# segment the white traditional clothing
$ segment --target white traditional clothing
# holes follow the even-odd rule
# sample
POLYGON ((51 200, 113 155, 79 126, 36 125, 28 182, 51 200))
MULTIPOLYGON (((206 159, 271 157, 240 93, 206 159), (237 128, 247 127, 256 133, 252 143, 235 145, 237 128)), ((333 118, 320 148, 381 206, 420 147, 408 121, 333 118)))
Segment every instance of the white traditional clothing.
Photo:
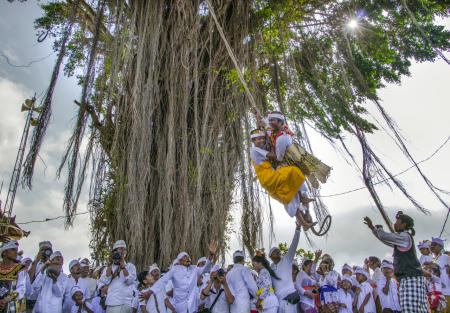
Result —
POLYGON ((85 279, 87 282, 89 287, 90 295, 88 300, 88 302, 92 302, 90 300, 93 299, 95 297, 97 290, 97 280, 93 278, 87 277, 85 279))
MULTIPOLYGON (((230 306, 227 300, 225 295, 225 291, 222 291, 212 310, 212 313, 229 313, 230 311, 230 306)), ((220 287, 218 291, 214 285, 213 283, 207 298, 206 299, 206 307, 210 309, 212 305, 216 299, 219 293, 224 288, 220 287)), ((232 295, 235 296, 235 293, 231 285, 227 285, 232 295)))
POLYGON ((420 255, 419 260, 422 265, 426 262, 431 262, 429 263, 433 262, 434 258, 433 255, 429 254, 430 255, 420 255))
POLYGON ((377 267, 374 271, 374 272, 367 281, 372 287, 373 289, 373 293, 375 300, 379 295, 377 285, 379 280, 384 276, 380 268, 377 267))
POLYGON ((204 267, 200 268, 195 265, 188 266, 188 267, 181 265, 176 265, 150 288, 151 291, 156 294, 163 290, 168 281, 172 279, 174 294, 171 303, 177 313, 183 313, 187 312, 190 313, 198 311, 198 292, 197 283, 198 277, 211 270, 211 260, 208 259, 204 267))
POLYGON ((277 312, 279 305, 279 301, 273 290, 272 283, 273 285, 273 280, 270 274, 267 269, 262 269, 259 274, 256 282, 258 291, 257 293, 260 299, 262 299, 262 306, 264 311, 266 312, 273 307, 277 312))
POLYGON ((132 301, 133 295, 132 287, 136 280, 136 270, 135 266, 131 263, 126 263, 125 267, 127 270, 129 275, 125 277, 122 270, 120 270, 117 276, 113 279, 112 278, 113 275, 119 266, 120 265, 113 264, 110 276, 107 276, 107 270, 103 271, 103 273, 98 282, 109 285, 107 295, 106 302, 107 308, 108 306, 107 312, 110 312, 110 307, 127 305, 126 306, 130 307, 132 301))
POLYGON ((310 292, 315 288, 316 280, 313 275, 309 275, 304 271, 300 271, 297 275, 294 285, 297 291, 300 295, 300 305, 305 313, 309 311, 314 312, 312 311, 318 312, 318 309, 315 303, 315 299, 310 298, 309 296, 305 295, 306 290, 310 292))
POLYGON ((92 298, 91 306, 94 313, 105 313, 106 311, 105 309, 104 311, 100 304, 100 302, 102 298, 101 296, 98 296, 93 299, 92 298))
POLYGON ((51 278, 47 277, 46 273, 42 274, 40 271, 36 278, 32 284, 33 292, 37 294, 37 300, 32 313, 58 313, 62 311, 62 304, 64 297, 65 287, 67 282, 68 276, 61 272, 55 284, 51 278))
MULTIPOLYGON (((79 311, 79 307, 75 305, 75 306, 72 307, 70 313, 78 313, 79 311)), ((86 302, 85 301, 86 306, 91 310, 92 310, 92 307, 90 303, 86 302)), ((84 307, 84 305, 81 310, 81 313, 87 313, 87 311, 84 307)))
POLYGON ((271 267, 280 279, 280 280, 273 279, 273 285, 275 293, 278 298, 279 302, 279 312, 281 313, 296 312, 297 306, 289 303, 288 301, 284 300, 287 296, 297 292, 295 288, 294 284, 292 280, 292 263, 294 259, 298 244, 300 236, 300 230, 296 228, 292 242, 286 254, 281 261, 277 264, 272 264, 271 267))
MULTIPOLYGON (((164 302, 166 297, 164 291, 161 291, 156 294, 153 293, 148 301, 145 300, 139 301, 139 306, 145 306, 148 312, 149 313, 165 313, 167 312, 166 307, 164 302)), ((148 288, 142 291, 142 293, 144 293, 152 289, 148 288)))
POLYGON ((440 276, 442 285, 442 294, 447 297, 450 297, 450 278, 448 274, 447 273, 447 269, 449 265, 449 261, 450 259, 448 255, 444 254, 439 254, 434 262, 434 263, 439 265, 441 274, 440 276))
POLYGON ((393 279, 390 279, 389 286, 389 290, 387 295, 383 291, 387 283, 387 278, 384 276, 378 280, 377 287, 381 305, 383 309, 390 309, 394 311, 401 311, 401 307, 399 302, 399 298, 397 282, 393 279))
POLYGON ((64 298, 63 309, 63 313, 70 313, 72 308, 72 307, 76 305, 74 301, 72 299, 71 291, 74 286, 78 286, 81 290, 82 291, 84 296, 84 300, 86 300, 90 299, 90 295, 89 286, 86 280, 80 277, 79 277, 77 282, 73 277, 69 277, 67 280, 65 288, 64 298))
POLYGON ((343 289, 339 289, 338 292, 339 304, 343 304, 342 303, 346 305, 346 308, 345 308, 340 305, 339 308, 339 313, 353 313, 353 308, 352 310, 354 297, 352 294, 349 289, 347 292, 343 289))
POLYGON ((250 300, 249 302, 250 295, 254 297, 256 301, 257 295, 257 286, 255 281, 253 277, 251 269, 240 264, 234 264, 233 268, 229 271, 226 278, 229 286, 234 289, 234 294, 235 300, 230 306, 230 313, 241 313, 246 312, 250 310, 250 300))
POLYGON ((357 304, 357 308, 359 311, 367 295, 370 294, 370 298, 366 305, 365 304, 363 313, 376 313, 376 310, 375 301, 373 297, 373 289, 367 281, 366 281, 361 284, 360 285, 359 287, 361 290, 358 296, 357 304))

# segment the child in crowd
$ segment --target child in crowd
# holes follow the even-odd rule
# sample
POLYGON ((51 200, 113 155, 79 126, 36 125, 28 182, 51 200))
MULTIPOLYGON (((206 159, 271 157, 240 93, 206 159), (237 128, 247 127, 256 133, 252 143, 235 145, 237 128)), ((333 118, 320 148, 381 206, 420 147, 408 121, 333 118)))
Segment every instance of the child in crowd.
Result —
MULTIPOLYGON (((164 302, 158 304, 158 300, 154 294, 152 294, 150 298, 147 302, 147 304, 145 300, 140 301, 139 304, 142 311, 142 313, 157 313, 162 312, 162 308, 164 308, 164 302)), ((143 288, 142 293, 146 292, 152 287, 155 282, 155 281, 152 275, 147 271, 143 271, 137 275, 137 280, 138 278, 139 283, 143 285, 143 288)))
POLYGON ((76 286, 73 286, 71 290, 72 300, 76 303, 74 304, 76 305, 71 308, 71 313, 94 313, 91 306, 88 302, 84 301, 84 294, 80 287, 76 286))
POLYGON ((96 313, 105 313, 106 311, 106 307, 105 302, 108 289, 108 285, 99 282, 97 287, 98 293, 98 295, 92 300, 91 304, 92 310, 96 313))
POLYGON ((351 289, 353 285, 353 281, 352 280, 349 276, 343 275, 342 280, 342 287, 338 290, 339 304, 339 313, 353 313, 353 308, 352 310, 354 298, 351 289))
POLYGON ((131 307, 132 311, 132 313, 142 313, 139 302, 140 302, 139 298, 139 294, 141 293, 144 288, 144 286, 142 283, 138 283, 137 290, 133 290, 134 296, 131 307))
POLYGON ((383 276, 383 275, 380 268, 382 263, 380 259, 378 257, 374 256, 370 256, 369 258, 365 260, 365 268, 369 273, 369 278, 367 282, 370 284, 373 289, 373 297, 374 297, 377 310, 377 312, 381 312, 382 308, 379 297, 377 285, 379 278, 380 280, 383 276), (373 270, 373 274, 371 275, 369 270, 373 270))
POLYGON ((418 247, 421 254, 420 258, 419 259, 421 264, 424 265, 424 263, 429 262, 433 262, 434 257, 433 256, 430 249, 429 243, 426 241, 422 242, 419 242, 418 247))
POLYGON ((369 274, 365 269, 361 268, 356 268, 356 279, 359 284, 358 288, 356 289, 356 293, 355 298, 353 302, 353 306, 357 311, 359 313, 376 313, 375 302, 373 296, 373 289, 367 281, 369 278, 369 274))
POLYGON ((400 313, 401 309, 399 301, 399 298, 397 282, 393 276, 394 270, 393 263, 385 260, 384 259, 381 266, 381 270, 383 275, 378 281, 377 286, 380 302, 384 313, 400 313))
POLYGON ((447 306, 447 302, 442 292, 441 274, 439 266, 431 266, 427 268, 427 270, 423 269, 423 273, 426 279, 426 284, 428 295, 428 300, 429 306, 432 312, 446 312, 447 306))

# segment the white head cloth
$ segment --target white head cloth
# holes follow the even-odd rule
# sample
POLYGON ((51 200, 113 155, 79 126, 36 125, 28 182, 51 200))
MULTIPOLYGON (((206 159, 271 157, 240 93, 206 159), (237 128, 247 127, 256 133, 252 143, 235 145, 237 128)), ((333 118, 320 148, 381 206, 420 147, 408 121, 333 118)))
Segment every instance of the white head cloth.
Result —
POLYGON ((298 262, 294 259, 292 262, 292 265, 296 265, 298 267, 299 266, 298 262))
POLYGON ((367 271, 360 267, 357 267, 356 272, 355 270, 355 274, 362 274, 368 279, 369 279, 369 275, 367 271))
POLYGON ((306 261, 309 260, 310 260, 310 258, 306 256, 304 257, 303 257, 302 261, 301 265, 302 263, 302 267, 306 261))
POLYGON ((206 262, 207 258, 206 260, 206 257, 202 257, 198 260, 197 265, 202 262, 206 262))
POLYGON ((79 286, 73 286, 70 292, 71 292, 71 296, 73 299, 74 294, 78 291, 79 291, 83 294, 83 298, 84 298, 84 294, 82 290, 79 286))
POLYGON ((50 260, 50 261, 54 259, 56 257, 62 257, 62 255, 60 251, 55 251, 52 255, 51 253, 50 260))
POLYGON ((101 265, 97 267, 94 271, 95 272, 99 271, 103 266, 101 265))
POLYGON ((436 243, 442 246, 443 248, 444 246, 444 241, 446 241, 446 239, 444 240, 440 238, 436 238, 432 237, 432 243, 436 243))
POLYGON ((114 250, 121 247, 126 248, 127 248, 126 244, 124 240, 119 240, 114 244, 113 249, 114 250))
POLYGON ((277 250, 282 251, 278 248, 280 247, 274 247, 270 249, 268 256, 271 257, 272 253, 277 250))
POLYGON ((350 271, 351 271, 352 275, 353 273, 353 268, 347 264, 344 264, 343 268, 342 266, 342 270, 346 269, 350 271))
POLYGON ((77 264, 81 265, 78 260, 72 260, 69 264, 69 272, 73 266, 77 264))
POLYGON ((21 263, 24 264, 29 261, 32 262, 32 259, 28 257, 23 259, 22 258, 21 263))
POLYGON ((185 252, 183 252, 179 254, 176 259, 177 261, 177 262, 182 258, 187 255, 189 255, 185 252))
POLYGON ((419 249, 424 249, 422 248, 426 249, 430 249, 429 245, 427 243, 423 242, 424 243, 419 243, 418 246, 419 249))
POLYGON ((352 286, 353 286, 353 282, 351 278, 352 277, 350 277, 346 275, 342 276, 342 282, 345 280, 349 281, 352 286))
POLYGON ((153 270, 157 269, 160 273, 160 270, 157 264, 155 263, 156 264, 152 264, 149 268, 149 272, 150 274, 153 270))
POLYGON ((97 289, 99 293, 100 291, 100 290, 103 286, 107 285, 105 283, 101 282, 98 280, 97 281, 97 289))
POLYGON ((251 135, 251 139, 253 139, 259 137, 265 137, 265 132, 258 130, 259 131, 252 134, 251 135))
POLYGON ((217 263, 216 266, 215 264, 211 270, 211 272, 215 272, 219 270, 220 268, 220 267, 217 263))
POLYGON ((381 265, 381 269, 384 268, 389 268, 393 270, 394 270, 394 266, 393 263, 388 261, 384 260, 381 265))
POLYGON ((79 262, 81 267, 90 267, 90 264, 88 259, 86 258, 84 259, 79 262))
POLYGON ((40 242, 39 245, 39 249, 41 249, 43 247, 47 247, 51 249, 52 249, 52 245, 50 241, 42 241, 44 242, 40 242))
POLYGON ((245 255, 243 251, 238 250, 234 252, 233 257, 233 258, 238 257, 244 257, 245 259, 245 255))
POLYGON ((284 121, 285 119, 285 118, 282 114, 276 113, 272 113, 271 111, 268 115, 268 118, 276 118, 284 121))
POLYGON ((19 245, 18 241, 16 240, 11 240, 7 243, 3 244, 3 245, 0 250, 0 252, 2 252, 9 249, 18 249, 19 245))

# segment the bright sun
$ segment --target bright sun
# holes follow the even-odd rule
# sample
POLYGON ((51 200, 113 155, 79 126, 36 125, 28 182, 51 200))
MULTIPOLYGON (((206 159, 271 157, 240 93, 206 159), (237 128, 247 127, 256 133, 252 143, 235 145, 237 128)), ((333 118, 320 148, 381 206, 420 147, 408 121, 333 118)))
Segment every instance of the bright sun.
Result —
POLYGON ((350 20, 349 26, 353 28, 357 27, 357 23, 356 20, 352 20, 351 22, 350 20))

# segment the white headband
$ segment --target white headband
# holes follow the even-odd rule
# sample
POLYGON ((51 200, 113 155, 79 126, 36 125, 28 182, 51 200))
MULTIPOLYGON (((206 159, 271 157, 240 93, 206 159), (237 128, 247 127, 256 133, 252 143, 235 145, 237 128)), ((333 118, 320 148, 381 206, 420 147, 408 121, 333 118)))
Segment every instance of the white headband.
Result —
POLYGON ((244 257, 245 259, 245 255, 243 251, 238 250, 234 252, 233 257, 233 258, 238 257, 244 257))
POLYGON ((251 139, 252 139, 260 137, 265 137, 265 134, 261 132, 260 133, 256 133, 251 135, 251 139))
POLYGON ((274 247, 269 251, 269 255, 267 256, 271 257, 272 253, 276 250, 282 251, 278 248, 280 247, 274 247))
POLYGON ((283 115, 278 113, 271 113, 267 116, 270 118, 276 118, 284 121, 285 119, 283 115))

